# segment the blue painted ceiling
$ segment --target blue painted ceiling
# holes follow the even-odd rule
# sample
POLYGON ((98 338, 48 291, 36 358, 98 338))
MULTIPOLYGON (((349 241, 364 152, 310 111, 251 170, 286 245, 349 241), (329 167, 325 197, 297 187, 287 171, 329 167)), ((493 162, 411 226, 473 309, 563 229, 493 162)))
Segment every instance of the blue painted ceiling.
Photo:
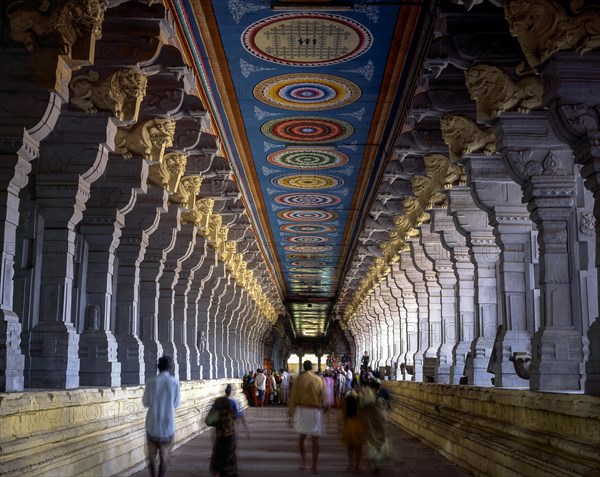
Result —
POLYGON ((350 2, 295 2, 260 0, 173 1, 174 10, 185 31, 196 66, 201 73, 215 118, 267 262, 300 339, 318 339, 324 337, 341 284, 378 185, 385 163, 389 159, 407 101, 413 90, 418 63, 431 27, 433 2, 426 2, 428 9, 415 2, 364 0, 350 2))

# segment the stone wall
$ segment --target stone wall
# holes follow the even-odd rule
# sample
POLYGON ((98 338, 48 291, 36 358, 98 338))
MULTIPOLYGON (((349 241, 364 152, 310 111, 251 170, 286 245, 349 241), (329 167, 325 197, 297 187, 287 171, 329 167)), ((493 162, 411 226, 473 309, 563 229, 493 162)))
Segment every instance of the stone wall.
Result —
MULTIPOLYGON (((69 391, 47 391, 0 394, 0 476, 92 476, 127 475, 132 470, 144 465, 145 453, 145 409, 142 404, 143 386, 134 387, 81 389, 69 391)), ((176 413, 176 448, 206 430, 204 419, 209 407, 217 396, 223 393, 226 382, 241 383, 234 380, 181 382, 181 404, 176 413)), ((239 386, 234 386, 234 397, 244 397, 239 386)))
POLYGON ((479 476, 545 476, 585 476, 600 475, 600 398, 579 394, 545 393, 519 390, 402 382, 385 382, 393 397, 392 421, 436 450, 453 462, 479 476))

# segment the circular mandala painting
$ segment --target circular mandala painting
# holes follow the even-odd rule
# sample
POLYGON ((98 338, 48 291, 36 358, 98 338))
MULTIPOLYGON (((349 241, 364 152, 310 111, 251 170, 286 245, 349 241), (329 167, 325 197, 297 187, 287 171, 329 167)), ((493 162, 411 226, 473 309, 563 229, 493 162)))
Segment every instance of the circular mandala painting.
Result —
POLYGON ((281 230, 286 232, 301 233, 313 234, 318 233, 328 233, 333 232, 337 229, 332 226, 323 225, 319 224, 291 224, 287 225, 284 225, 280 227, 281 230))
POLYGON ((353 126, 345 121, 329 118, 306 116, 292 117, 274 119, 266 123, 261 126, 261 132, 266 136, 274 140, 291 143, 309 143, 313 144, 328 143, 344 140, 353 134, 354 130, 353 126))
POLYGON ((284 246, 284 250, 294 252, 320 252, 333 251, 333 247, 329 246, 307 245, 288 245, 284 246))
POLYGON ((304 174, 295 174, 291 175, 286 175, 277 177, 271 180, 271 183, 276 186, 294 189, 325 189, 338 187, 344 184, 344 181, 340 178, 326 175, 304 174))
POLYGON ((309 170, 323 169, 342 166, 348 163, 349 159, 346 155, 337 151, 330 150, 308 149, 294 148, 272 153, 267 156, 267 161, 274 165, 286 168, 309 170))
POLYGON ((317 222, 334 220, 338 218, 338 214, 332 211, 318 210, 317 209, 311 210, 287 210, 279 212, 277 216, 282 219, 298 222, 317 222))
POLYGON ((278 196, 274 200, 279 204, 292 206, 309 207, 321 207, 337 205, 341 202, 341 198, 330 194, 314 193, 292 193, 278 196))
POLYGON ((242 34, 241 41, 245 49, 253 55, 264 60, 285 65, 302 66, 323 66, 335 64, 351 60, 365 53, 372 44, 372 35, 369 30, 359 23, 342 16, 331 14, 307 13, 292 13, 271 16, 263 19, 249 26, 242 34))
POLYGON ((326 262, 322 261, 295 261, 291 263, 293 266, 297 266, 316 267, 324 267, 328 265, 326 262))
POLYGON ((288 237, 286 240, 287 242, 296 243, 314 244, 315 243, 326 243, 330 241, 330 239, 325 237, 319 236, 296 236, 292 237, 288 237))
POLYGON ((346 106, 356 101, 361 95, 359 87, 354 83, 339 77, 322 74, 316 74, 308 76, 304 74, 289 74, 266 79, 259 83, 254 89, 253 94, 260 101, 271 106, 289 110, 302 110, 306 111, 319 110, 327 110, 346 106))

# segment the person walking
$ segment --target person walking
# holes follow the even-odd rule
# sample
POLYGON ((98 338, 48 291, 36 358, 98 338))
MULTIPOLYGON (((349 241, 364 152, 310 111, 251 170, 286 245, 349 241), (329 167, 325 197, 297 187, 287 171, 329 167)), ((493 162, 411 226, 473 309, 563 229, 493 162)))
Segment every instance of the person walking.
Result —
POLYGON ((238 421, 242 423, 246 430, 248 438, 250 438, 250 431, 244 413, 240 410, 236 401, 230 397, 232 389, 231 385, 227 384, 225 391, 225 395, 216 399, 209 413, 216 413, 217 417, 215 426, 216 430, 216 437, 213 444, 213 448, 210 463, 210 471, 214 476, 223 477, 237 477, 236 433, 235 422, 238 421))
POLYGON ((256 373, 255 380, 255 385, 258 392, 257 399, 257 406, 262 407, 265 399, 266 385, 266 377, 262 369, 258 368, 256 373))
POLYGON ((169 373, 171 366, 171 361, 169 357, 163 355, 158 361, 157 365, 159 374, 149 379, 146 383, 142 399, 143 406, 148 408, 146 419, 146 427, 148 450, 148 463, 151 477, 165 477, 169 457, 174 441, 175 426, 174 411, 180 404, 180 386, 178 380, 169 373), (158 469, 156 469, 156 459, 158 453, 159 459, 158 469))
POLYGON ((342 401, 342 412, 343 418, 342 439, 346 445, 349 462, 349 471, 355 474, 359 474, 363 446, 365 442, 365 427, 364 416, 362 415, 361 408, 362 401, 360 393, 360 388, 357 380, 353 380, 352 385, 352 389, 346 393, 342 401))
POLYGON ((288 407, 289 424, 291 428, 295 416, 295 428, 299 435, 299 449, 302 462, 301 470, 308 469, 305 446, 305 440, 307 436, 311 436, 311 444, 312 458, 311 473, 316 474, 319 452, 319 440, 322 430, 322 410, 324 402, 324 387, 323 380, 312 372, 312 361, 306 360, 303 364, 304 371, 299 377, 294 380, 288 407))
POLYGON ((288 401, 290 385, 290 375, 283 367, 280 371, 281 380, 280 387, 280 403, 287 406, 288 401))

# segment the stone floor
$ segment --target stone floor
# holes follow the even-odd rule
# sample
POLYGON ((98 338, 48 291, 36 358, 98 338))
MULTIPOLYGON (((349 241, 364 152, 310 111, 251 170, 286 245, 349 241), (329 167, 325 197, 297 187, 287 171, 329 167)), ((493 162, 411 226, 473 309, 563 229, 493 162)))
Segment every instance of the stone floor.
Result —
MULTIPOLYGON (((287 425, 286 407, 274 405, 262 408, 248 408, 247 415, 252 438, 247 439, 245 431, 240 429, 237 449, 239 477, 309 477, 311 472, 299 470, 299 456, 296 432, 287 425)), ((428 447, 397 428, 391 428, 391 435, 395 453, 392 460, 382 469, 380 476, 425 477, 466 477, 470 475, 451 463, 428 447)), ((212 431, 201 435, 172 452, 167 475, 171 477, 201 477, 210 476, 209 463, 211 448, 212 431)), ((339 437, 341 428, 340 411, 334 410, 325 414, 325 434, 321 438, 321 450, 318 468, 318 474, 324 477, 349 475, 345 448, 339 437)), ((362 475, 366 476, 371 475, 368 461, 364 459, 362 465, 362 475)), ((148 477, 148 470, 144 467, 132 477, 148 477)), ((308 451, 310 448, 310 440, 306 441, 308 451)))

